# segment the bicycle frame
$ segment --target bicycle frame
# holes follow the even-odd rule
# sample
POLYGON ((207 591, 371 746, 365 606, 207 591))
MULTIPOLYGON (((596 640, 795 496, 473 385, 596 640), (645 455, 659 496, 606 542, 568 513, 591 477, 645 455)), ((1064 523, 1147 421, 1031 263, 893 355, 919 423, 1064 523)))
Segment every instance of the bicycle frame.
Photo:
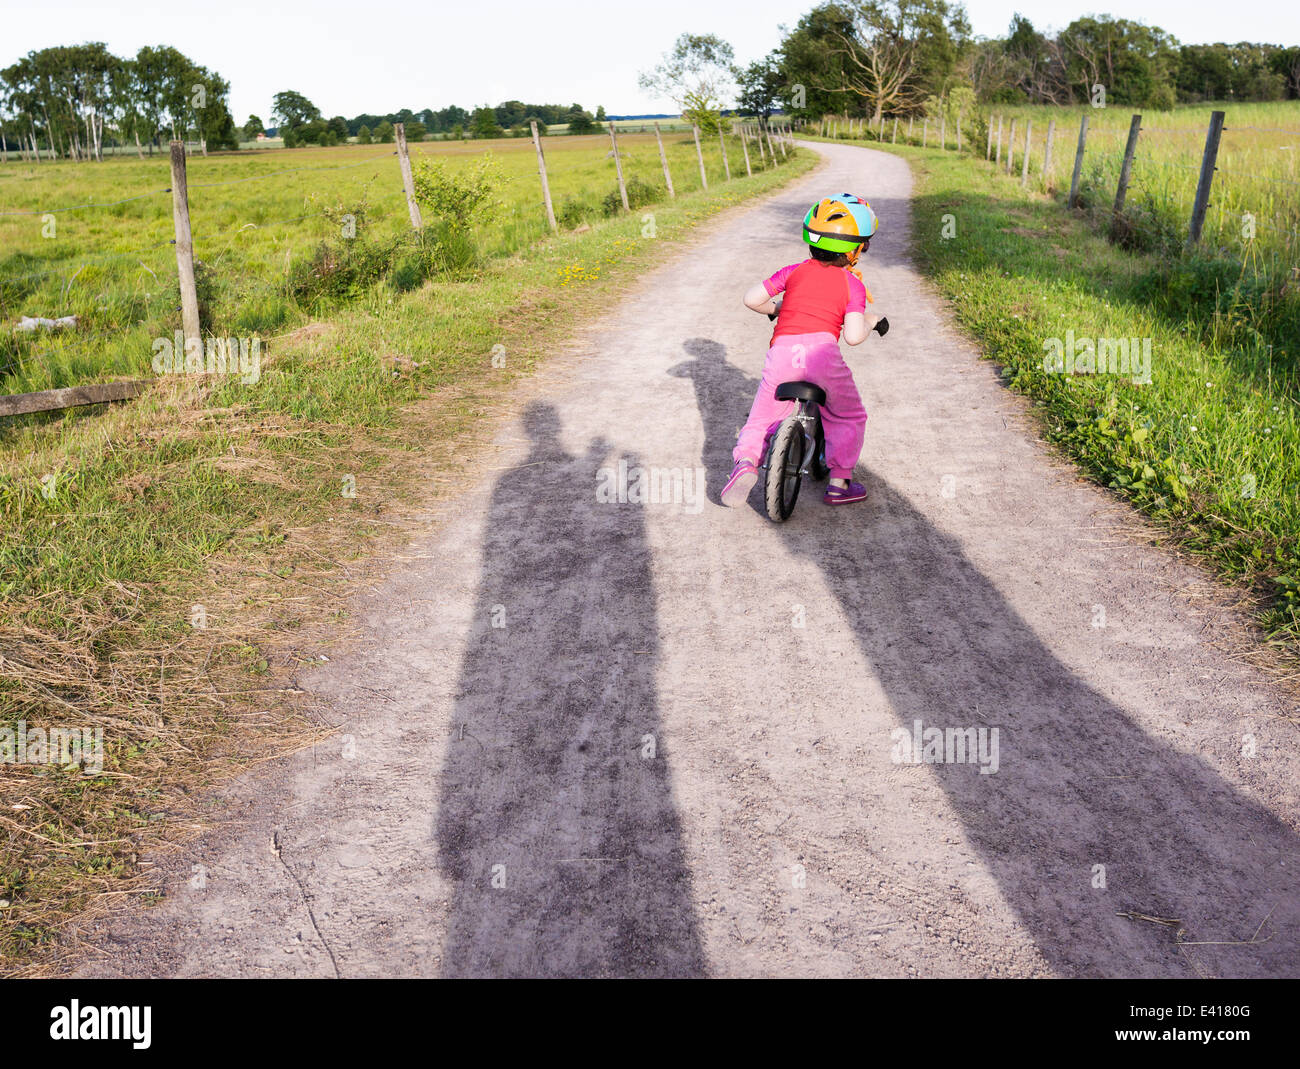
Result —
MULTIPOLYGON (((787 418, 793 418, 800 423, 805 445, 799 475, 801 480, 811 473, 813 463, 817 456, 820 425, 820 413, 818 403, 811 401, 797 401, 795 411, 787 418)), ((763 461, 760 465, 760 470, 766 470, 769 464, 771 440, 777 428, 772 429, 765 440, 763 461)))

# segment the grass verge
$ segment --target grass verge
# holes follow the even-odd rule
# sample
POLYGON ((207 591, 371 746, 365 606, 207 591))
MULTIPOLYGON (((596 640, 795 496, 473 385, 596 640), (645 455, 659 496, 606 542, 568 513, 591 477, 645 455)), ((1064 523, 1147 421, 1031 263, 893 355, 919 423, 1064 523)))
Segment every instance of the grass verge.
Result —
MULTIPOLYGON (((934 149, 873 144, 908 159, 914 174, 913 249, 917 263, 949 301, 960 323, 1000 367, 1007 385, 1033 398, 1041 410, 1046 436, 1073 458, 1087 475, 1133 503, 1224 579, 1241 586, 1270 643, 1293 658, 1300 635, 1300 403, 1294 355, 1257 345, 1222 324, 1222 264, 1126 250, 1096 231, 1083 212, 1069 212, 1055 196, 1021 191, 1017 176, 1007 177, 982 160, 934 149), (1055 346, 1072 336, 1078 348, 1083 340, 1128 339, 1151 344, 1150 383, 1117 373, 1049 370, 1055 346)), ((1244 262, 1235 274, 1248 276, 1244 262)))

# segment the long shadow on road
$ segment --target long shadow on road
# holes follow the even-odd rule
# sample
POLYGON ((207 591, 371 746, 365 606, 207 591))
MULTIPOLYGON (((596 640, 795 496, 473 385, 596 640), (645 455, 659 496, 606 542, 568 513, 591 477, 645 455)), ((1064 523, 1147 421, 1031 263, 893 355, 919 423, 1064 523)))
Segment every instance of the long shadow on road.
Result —
POLYGON ((478 602, 461 673, 436 830, 442 869, 455 887, 442 971, 451 976, 684 976, 705 972, 658 718, 656 679, 659 649, 656 607, 641 507, 596 501, 597 475, 609 446, 593 440, 584 456, 569 456, 558 441, 555 409, 535 403, 523 423, 534 443, 526 463, 503 474, 495 486, 486 528, 478 602))
MULTIPOLYGON (((951 537, 938 530, 897 489, 860 467, 855 475, 870 491, 866 504, 840 510, 825 509, 812 495, 789 524, 773 529, 789 553, 817 563, 902 726, 1000 728, 1000 771, 984 776, 973 763, 929 765, 1004 897, 1053 968, 1065 975, 1120 976, 1191 974, 1166 926, 1116 916, 1122 910, 1183 921, 1189 940, 1270 940, 1249 945, 1186 948, 1204 970, 1225 976, 1300 974, 1295 879, 1300 853, 1295 833, 1198 759, 1171 748, 1136 725, 1123 707, 1109 700, 1062 664, 951 537), (1096 865, 1105 865, 1106 890, 1094 887, 1096 865)), ((695 360, 673 371, 693 378, 707 436, 703 459, 713 486, 730 468, 731 431, 747 410, 756 383, 727 363, 723 346, 698 337, 684 344, 695 360)), ((744 577, 764 573, 763 562, 749 561, 744 577)), ((769 522, 742 512, 735 523, 769 522)), ((889 754, 894 740, 880 738, 881 753, 889 754)), ((1044 544, 1048 558, 1061 547, 1044 544)))

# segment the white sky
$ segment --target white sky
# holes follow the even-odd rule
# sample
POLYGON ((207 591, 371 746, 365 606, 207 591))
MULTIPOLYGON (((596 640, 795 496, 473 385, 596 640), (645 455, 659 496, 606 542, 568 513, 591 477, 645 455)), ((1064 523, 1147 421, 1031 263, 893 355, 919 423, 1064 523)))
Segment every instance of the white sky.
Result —
MULTIPOLYGON (((518 98, 531 103, 579 103, 593 111, 602 103, 611 114, 674 111, 671 103, 640 92, 636 73, 653 67, 681 31, 717 33, 732 43, 739 61, 759 59, 780 42, 779 24, 794 25, 816 0, 654 0, 652 4, 555 0, 544 3, 442 0, 422 4, 407 0, 282 0, 198 2, 191 0, 0 0, 0 67, 35 48, 102 39, 117 55, 131 55, 144 44, 171 44, 231 82, 231 111, 239 124, 252 112, 268 122, 273 94, 286 88, 302 92, 328 116, 483 104, 518 98)), ((1063 26, 1080 14, 1108 12, 1159 26, 1186 43, 1245 40, 1300 44, 1300 20, 1294 0, 1236 0, 1228 5, 1202 0, 1136 0, 1098 5, 1092 0, 971 0, 965 5, 976 35, 1003 35, 1016 10, 1042 28, 1063 26)))

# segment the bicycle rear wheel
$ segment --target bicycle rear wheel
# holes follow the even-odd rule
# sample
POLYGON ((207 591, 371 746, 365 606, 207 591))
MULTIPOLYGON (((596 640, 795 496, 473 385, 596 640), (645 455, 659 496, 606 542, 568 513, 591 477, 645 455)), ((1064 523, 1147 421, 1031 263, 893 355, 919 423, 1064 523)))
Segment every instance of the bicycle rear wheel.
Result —
POLYGON ((771 440, 768 453, 765 487, 765 501, 767 513, 773 521, 784 522, 792 514, 799 493, 805 443, 802 426, 797 419, 791 417, 783 421, 771 440))

